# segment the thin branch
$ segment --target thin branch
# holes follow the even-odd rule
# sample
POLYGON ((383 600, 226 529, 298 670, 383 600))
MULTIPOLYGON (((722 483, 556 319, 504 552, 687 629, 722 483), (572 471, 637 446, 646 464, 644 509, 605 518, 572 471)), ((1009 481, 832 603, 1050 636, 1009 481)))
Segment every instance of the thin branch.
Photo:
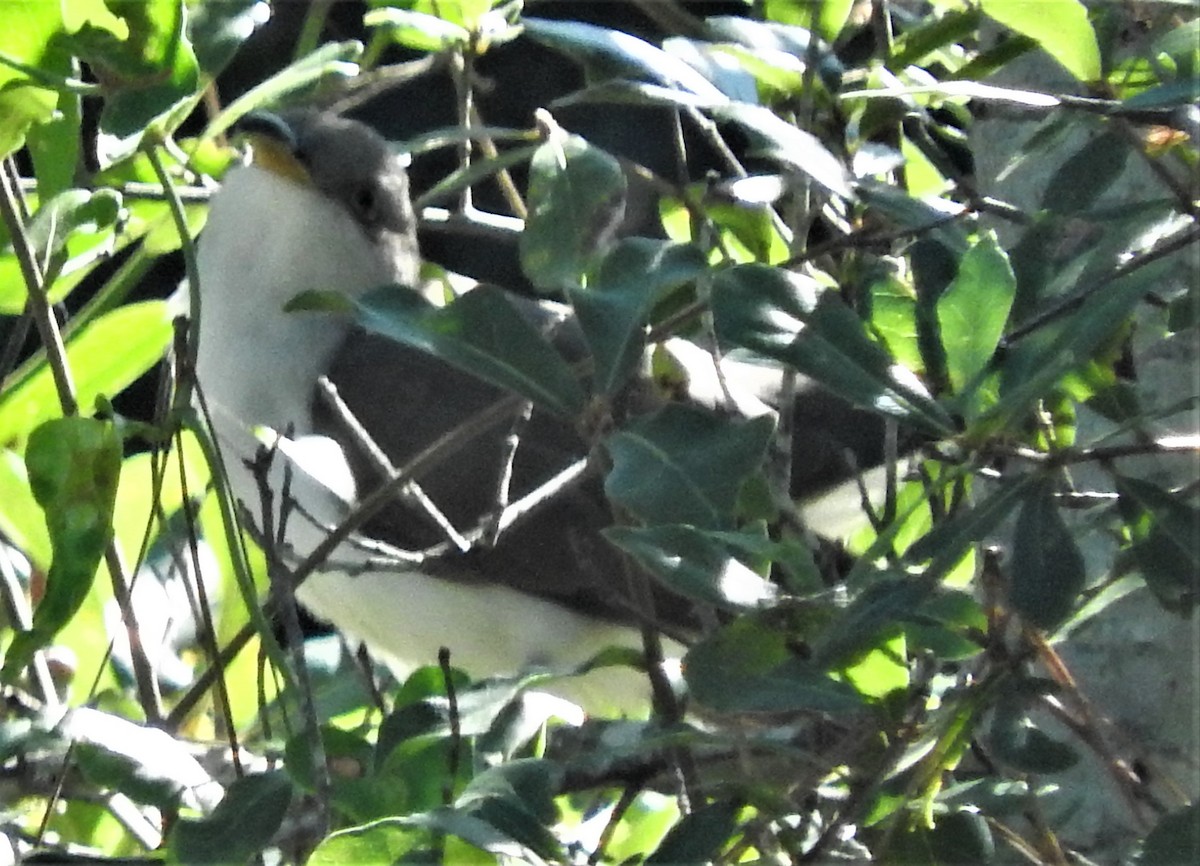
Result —
POLYGON ((1138 254, 1104 274, 1092 280, 1081 290, 1065 298, 1050 308, 1038 314, 1015 328, 1004 338, 1002 345, 1007 348, 1047 324, 1075 310, 1097 291, 1125 276, 1156 261, 1183 249, 1200 239, 1200 224, 1193 222, 1186 229, 1178 231, 1146 252, 1138 254))

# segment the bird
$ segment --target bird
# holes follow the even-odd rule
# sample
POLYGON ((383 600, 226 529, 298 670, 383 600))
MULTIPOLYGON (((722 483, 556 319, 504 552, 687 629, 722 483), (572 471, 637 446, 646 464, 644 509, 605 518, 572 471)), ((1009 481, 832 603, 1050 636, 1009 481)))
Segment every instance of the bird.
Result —
MULTIPOLYGON (((242 125, 250 145, 250 159, 230 169, 212 200, 197 251, 199 298, 195 375, 233 493, 261 532, 285 519, 284 547, 294 564, 311 552, 364 494, 364 451, 350 442, 345 415, 320 397, 320 384, 328 381, 397 466, 465 420, 503 401, 505 392, 423 352, 362 331, 349 318, 318 311, 287 311, 288 303, 305 291, 336 290, 353 299, 384 285, 419 291, 420 253, 404 161, 378 133, 358 121, 309 108, 255 115, 242 125), (249 468, 269 445, 274 465, 268 477, 249 468), (264 483, 273 495, 274 515, 260 513, 264 483)), ((612 521, 599 478, 586 476, 556 495, 553 504, 489 544, 467 544, 445 525, 461 527, 489 519, 500 480, 510 463, 514 498, 586 460, 589 448, 574 426, 538 411, 526 419, 517 401, 499 422, 417 480, 435 512, 403 497, 356 538, 345 542, 295 590, 300 603, 400 676, 449 650, 451 663, 479 679, 537 668, 573 672, 609 646, 640 649, 642 625, 661 627, 675 656, 709 614, 656 585, 649 600, 621 583, 622 557, 599 533, 612 521), (442 550, 421 561, 378 557, 377 541, 393 551, 442 550), (522 431, 514 452, 507 436, 522 431)), ((595 705, 625 708, 643 703, 625 673, 602 669, 586 675, 596 685, 565 689, 595 705)), ((518 312, 572 351, 570 315, 549 303, 512 298, 518 312)), ((707 355, 709 391, 717 389, 707 355)))
MULTIPOLYGON (((402 459, 474 412, 502 398, 502 392, 415 350, 364 334, 345 319, 321 313, 285 312, 286 303, 303 291, 336 289, 352 297, 387 284, 416 288, 420 261, 404 163, 377 133, 355 120, 301 109, 243 125, 252 141, 250 161, 231 170, 213 198, 197 250, 200 304, 194 375, 212 422, 233 494, 253 516, 260 500, 260 482, 247 467, 270 430, 294 473, 289 487, 298 507, 287 517, 286 544, 295 561, 310 552, 362 492, 353 478, 354 452, 329 434, 329 414, 317 398, 318 379, 329 374, 368 422, 378 417, 398 423, 376 435, 402 459)), ((566 497, 550 529, 534 524, 482 557, 458 551, 422 567, 370 567, 371 554, 346 543, 296 590, 297 599, 317 618, 328 622, 398 674, 435 662, 442 647, 450 649, 450 661, 476 678, 516 673, 533 665, 571 670, 610 645, 637 647, 641 640, 610 601, 571 566, 586 554, 594 570, 615 558, 593 531, 600 521, 598 488, 566 497)), ((505 429, 499 427, 422 481, 451 520, 469 521, 487 510, 502 465, 505 429)), ((528 435, 539 443, 519 450, 517 475, 577 461, 583 445, 565 425, 534 417, 528 435)), ((442 538, 423 513, 400 505, 393 545, 427 548, 442 538)))

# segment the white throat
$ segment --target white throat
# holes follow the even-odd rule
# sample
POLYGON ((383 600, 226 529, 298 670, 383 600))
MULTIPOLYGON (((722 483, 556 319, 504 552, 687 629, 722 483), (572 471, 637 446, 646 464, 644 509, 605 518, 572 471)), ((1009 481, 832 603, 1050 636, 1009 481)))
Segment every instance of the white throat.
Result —
POLYGON ((371 243, 349 213, 314 190, 250 165, 231 170, 221 191, 214 197, 197 256, 202 285, 197 373, 210 405, 224 416, 248 424, 265 425, 281 431, 292 423, 298 436, 311 432, 311 398, 314 381, 326 370, 350 325, 328 314, 285 313, 282 308, 292 297, 305 290, 336 290, 357 294, 393 281, 397 275, 386 253, 371 243))

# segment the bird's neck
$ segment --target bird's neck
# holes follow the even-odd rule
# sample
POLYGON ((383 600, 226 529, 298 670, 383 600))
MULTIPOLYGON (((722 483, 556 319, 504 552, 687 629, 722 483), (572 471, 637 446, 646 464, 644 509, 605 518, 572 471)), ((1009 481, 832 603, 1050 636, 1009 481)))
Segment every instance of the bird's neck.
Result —
POLYGON ((311 431, 311 402, 315 380, 324 372, 351 325, 348 321, 329 314, 284 312, 284 304, 305 290, 334 290, 357 294, 398 279, 388 251, 370 242, 344 209, 310 189, 249 165, 232 171, 211 206, 207 225, 200 240, 198 258, 201 287, 200 337, 196 372, 208 402, 226 416, 247 425, 266 425, 282 432, 291 425, 299 435, 311 431))

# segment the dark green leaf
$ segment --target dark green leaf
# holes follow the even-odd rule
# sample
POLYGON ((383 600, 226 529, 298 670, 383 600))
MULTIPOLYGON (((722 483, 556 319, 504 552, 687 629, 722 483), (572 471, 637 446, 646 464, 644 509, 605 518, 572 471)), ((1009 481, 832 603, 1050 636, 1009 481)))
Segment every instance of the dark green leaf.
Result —
POLYGON ((72 618, 89 593, 99 562, 112 536, 112 520, 122 456, 122 443, 111 423, 75 417, 47 421, 32 432, 26 452, 30 487, 44 513, 53 553, 44 593, 35 611, 31 629, 17 634, 4 660, 3 677, 10 682, 26 666, 34 651, 47 644, 72 618))
POLYGON ((966 213, 965 208, 959 203, 943 198, 916 198, 893 186, 877 183, 861 181, 858 188, 859 196, 880 214, 889 218, 901 228, 912 230, 915 235, 934 241, 956 259, 969 248, 969 240, 960 218, 966 213))
POLYGON ((722 851, 729 847, 738 824, 738 819, 742 809, 741 804, 730 800, 718 800, 694 810, 675 825, 645 862, 662 866, 673 864, 704 863, 718 860, 722 851))
POLYGON ((729 551, 709 534, 688 526, 655 526, 642 528, 628 527, 611 527, 605 531, 605 536, 634 557, 667 587, 684 596, 728 610, 737 611, 758 608, 777 596, 776 587, 730 555, 729 551))
POLYGON ((944 590, 934 594, 921 605, 903 626, 910 648, 928 650, 941 660, 959 660, 973 657, 982 651, 981 640, 987 629, 987 618, 978 601, 965 591, 944 590))
POLYGON ((170 861, 181 864, 243 863, 265 848, 281 825, 292 798, 292 784, 282 771, 246 775, 233 783, 220 803, 209 817, 201 819, 179 818, 168 840, 170 861))
MULTIPOLYGON (((989 424, 1004 425, 1023 414, 1070 371, 1082 367, 1097 349, 1121 325, 1137 303, 1148 293, 1158 287, 1179 262, 1168 256, 1130 272, 1086 295, 1076 311, 1024 340, 1009 353, 1001 370, 1001 402, 984 417, 989 424)), ((1075 290, 1082 291, 1087 286, 1080 286, 1075 290)))
POLYGON ((605 481, 605 490, 611 498, 640 519, 653 524, 677 523, 718 529, 730 525, 738 494, 747 477, 760 465, 775 422, 766 416, 742 422, 728 421, 695 408, 673 404, 632 423, 610 437, 607 444, 614 466, 605 481))
POLYGON ((1038 684, 1025 682, 1006 692, 996 706, 989 732, 989 740, 996 758, 1023 772, 1042 774, 1057 773, 1068 769, 1078 763, 1079 755, 1066 744, 1049 736, 1031 719, 1026 710, 1026 703, 1038 689, 1038 684))
POLYGON ((719 90, 698 72, 682 60, 633 35, 577 21, 555 21, 524 16, 522 23, 525 33, 536 41, 574 58, 584 66, 593 80, 612 78, 626 78, 690 92, 702 97, 724 101, 724 97, 719 90))
POLYGON ((969 39, 979 26, 981 16, 977 8, 948 10, 939 17, 931 16, 905 32, 894 40, 889 61, 889 68, 899 70, 922 61, 930 54, 965 39, 969 39))
POLYGON ((86 779, 99 788, 120 791, 136 802, 172 811, 185 804, 194 808, 211 804, 220 790, 218 783, 210 777, 194 756, 188 744, 172 737, 165 731, 146 727, 111 714, 87 707, 71 710, 56 729, 62 737, 74 745, 75 757, 86 779))
POLYGON ((1114 131, 1096 134, 1064 161, 1047 183, 1041 201, 1042 208, 1058 214, 1073 215, 1086 211, 1107 191, 1124 169, 1132 149, 1128 139, 1114 131))
POLYGON ((476 377, 512 391, 557 414, 571 417, 584 405, 583 391, 567 363, 528 320, 514 307, 503 291, 484 286, 465 294, 447 307, 434 307, 413 291, 397 287, 374 291, 355 301, 359 323, 368 329, 428 353, 476 377))
POLYGON ((814 46, 811 30, 801 27, 734 16, 710 16, 705 19, 705 26, 715 41, 731 41, 752 50, 783 52, 805 62, 816 61, 818 74, 827 89, 834 91, 840 86, 844 69, 842 63, 823 40, 817 39, 814 46))
POLYGON ((520 239, 520 255, 522 268, 531 281, 540 289, 555 290, 578 286, 594 260, 603 250, 624 214, 626 183, 619 163, 610 155, 576 136, 555 132, 534 154, 531 162, 526 225, 520 239))
POLYGON ((696 701, 716 711, 739 712, 786 712, 793 711, 847 712, 863 708, 863 700, 850 685, 835 679, 818 666, 792 654, 785 635, 749 617, 743 617, 716 631, 691 648, 684 660, 684 674, 691 694, 696 701))
POLYGON ((929 533, 915 542, 908 551, 908 556, 915 561, 931 559, 928 572, 944 575, 965 556, 970 546, 987 538, 1025 497, 1034 476, 1022 476, 1001 486, 980 502, 960 511, 950 518, 940 523, 929 533))
POLYGON ((578 288, 570 290, 570 297, 594 361, 593 386, 598 393, 612 394, 622 387, 641 360, 646 326, 651 309, 670 291, 696 278, 709 267, 704 252, 694 246, 644 238, 630 238, 621 242, 608 253, 586 289, 578 288))
POLYGON ((1049 630, 1063 622, 1070 614, 1085 584, 1086 575, 1082 556, 1062 517, 1051 484, 1043 481, 1031 490, 1024 503, 1017 519, 1010 562, 1011 582, 1009 597, 1011 605, 1030 624, 1049 630))
POLYGON ((1200 512, 1182 499, 1148 482, 1133 478, 1117 477, 1117 484, 1121 510, 1133 539, 1132 552, 1146 583, 1165 607, 1178 612, 1190 611, 1200 597, 1200 512))
POLYGON ((849 171, 815 136, 789 123, 766 107, 731 102, 713 107, 709 110, 718 120, 736 124, 751 138, 751 154, 774 160, 787 167, 803 173, 827 191, 846 199, 855 199, 849 171))
POLYGON ((814 646, 814 663, 823 669, 837 669, 845 667, 871 650, 875 649, 897 632, 929 598, 936 588, 928 579, 905 578, 880 580, 866 587, 841 614, 838 620, 822 634, 814 646))
POLYGON ((1163 817, 1145 839, 1134 861, 1149 866, 1188 866, 1200 861, 1200 804, 1193 804, 1163 817))
POLYGON ((896 836, 889 851, 889 862, 908 865, 927 864, 934 866, 956 866, 969 863, 973 866, 983 866, 995 860, 995 845, 985 817, 976 810, 958 810, 937 817, 932 827, 917 825, 896 836))
POLYGON ((260 23, 258 0, 223 0, 219 3, 192 4, 188 8, 188 31, 200 66, 204 73, 214 79, 260 23))
POLYGON ((862 321, 833 293, 824 291, 813 281, 787 271, 759 265, 743 265, 720 272, 713 283, 713 317, 718 338, 726 345, 740 346, 791 365, 841 397, 865 409, 896 417, 939 435, 949 434, 954 427, 942 409, 928 397, 913 376, 902 382, 888 355, 867 337, 862 321))
POLYGON ((489 768, 472 779, 456 803, 456 807, 484 820, 510 838, 551 861, 561 860, 563 855, 560 845, 548 828, 558 819, 558 809, 554 801, 562 780, 562 769, 551 761, 539 759, 520 759, 489 768))

